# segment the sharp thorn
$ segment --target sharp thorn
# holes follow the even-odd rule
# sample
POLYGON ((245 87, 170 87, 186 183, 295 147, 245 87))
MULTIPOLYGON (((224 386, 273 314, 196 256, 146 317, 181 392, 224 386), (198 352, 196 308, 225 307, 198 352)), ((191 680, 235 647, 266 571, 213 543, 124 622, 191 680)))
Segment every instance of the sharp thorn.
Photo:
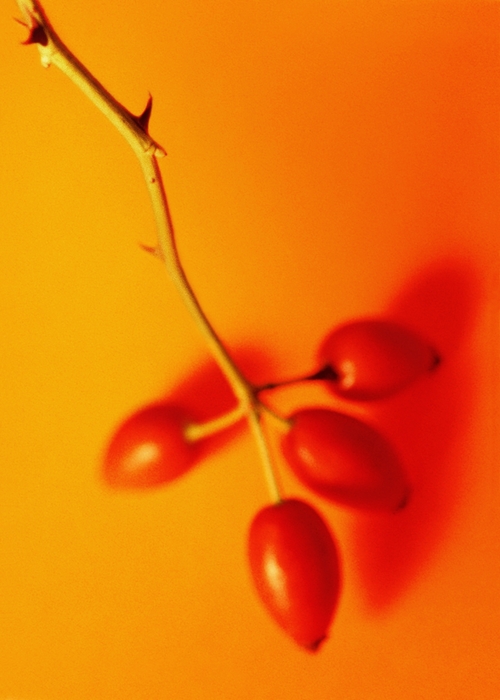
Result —
POLYGON ((141 114, 137 116, 134 116, 134 119, 138 125, 142 128, 145 133, 148 133, 149 122, 151 116, 153 99, 150 94, 145 108, 141 114))
POLYGON ((159 248, 155 246, 150 246, 139 242, 139 246, 146 252, 161 260, 163 260, 163 256, 160 249, 159 248))
POLYGON ((28 38, 20 44, 24 45, 28 45, 37 43, 43 46, 47 46, 48 42, 48 37, 46 32, 44 28, 33 18, 33 24, 30 26, 21 20, 14 18, 16 22, 17 22, 26 28, 29 32, 28 38))

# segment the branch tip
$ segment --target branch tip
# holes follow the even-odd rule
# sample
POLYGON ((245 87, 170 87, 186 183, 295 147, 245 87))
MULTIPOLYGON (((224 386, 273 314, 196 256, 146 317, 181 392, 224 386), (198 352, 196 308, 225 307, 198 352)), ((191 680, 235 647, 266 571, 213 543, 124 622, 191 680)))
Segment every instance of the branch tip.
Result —
POLYGON ((162 146, 153 140, 149 134, 148 129, 152 108, 152 98, 150 94, 144 110, 139 116, 134 115, 116 100, 87 70, 64 44, 55 31, 38 0, 16 0, 23 19, 17 21, 28 30, 28 36, 22 45, 37 44, 43 66, 48 67, 53 63, 77 85, 108 118, 138 154, 149 155, 159 158, 167 155, 162 146))

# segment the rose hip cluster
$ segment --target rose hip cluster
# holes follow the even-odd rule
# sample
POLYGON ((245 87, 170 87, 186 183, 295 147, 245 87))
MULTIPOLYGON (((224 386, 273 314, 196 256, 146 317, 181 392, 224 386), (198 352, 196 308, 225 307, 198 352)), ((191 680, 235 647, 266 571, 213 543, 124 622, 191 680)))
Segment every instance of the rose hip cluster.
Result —
POLYGON ((280 416, 261 399, 262 394, 291 383, 323 381, 343 400, 364 402, 383 399, 396 393, 438 365, 440 359, 431 346, 412 331, 385 320, 358 320, 337 328, 328 336, 320 351, 319 369, 312 374, 258 387, 252 386, 240 371, 211 324, 190 285, 178 255, 174 230, 158 160, 166 155, 165 149, 148 134, 153 98, 138 117, 120 104, 72 53, 53 28, 38 0, 17 0, 28 35, 24 45, 36 44, 44 67, 57 66, 99 108, 131 146, 140 163, 152 206, 158 235, 156 247, 142 246, 162 262, 238 400, 237 409, 204 424, 197 424, 177 406, 162 402, 146 406, 128 418, 117 430, 109 443, 103 463, 103 477, 112 488, 145 489, 172 482, 193 467, 206 454, 200 447, 208 437, 245 419, 257 442, 274 502, 258 512, 250 526, 248 546, 250 569, 258 593, 269 613, 293 640, 310 651, 317 651, 326 637, 338 602, 341 585, 341 568, 337 545, 330 529, 317 510, 303 500, 282 497, 261 423, 264 414, 275 419, 283 431, 282 452, 292 471, 311 492, 344 507, 396 512, 407 504, 411 490, 401 464, 391 445, 374 427, 350 415, 327 408, 306 407, 289 416, 280 416))
MULTIPOLYGON (((341 584, 341 568, 337 544, 328 526, 314 507, 300 499, 280 498, 258 512, 250 527, 248 545, 249 564, 255 587, 269 613, 292 639, 307 650, 316 651, 325 639, 337 606, 341 584)), ((312 492, 338 505, 357 509, 397 512, 409 502, 410 488, 405 472, 392 446, 377 429, 356 417, 328 408, 305 407, 286 417, 281 444, 284 458, 294 474, 312 492)), ((430 344, 405 327, 385 320, 362 319, 340 326, 329 334, 319 352, 320 369, 308 375, 255 388, 255 395, 293 383, 322 381, 338 396, 354 402, 377 401, 396 394, 420 376, 435 370, 440 358, 430 344)), ((201 440, 188 416, 174 406, 162 402, 146 406, 129 417, 117 430, 110 441, 103 462, 103 475, 106 482, 116 488, 143 489, 169 483, 185 473, 199 461, 201 440)))

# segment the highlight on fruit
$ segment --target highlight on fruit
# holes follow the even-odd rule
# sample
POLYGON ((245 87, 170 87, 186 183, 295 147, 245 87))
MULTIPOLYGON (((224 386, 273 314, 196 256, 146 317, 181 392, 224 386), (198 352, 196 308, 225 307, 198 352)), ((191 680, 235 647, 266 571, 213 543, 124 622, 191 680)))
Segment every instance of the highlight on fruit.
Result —
POLYGON ((374 427, 355 417, 333 410, 321 408, 310 408, 297 411, 291 418, 292 424, 282 441, 283 452, 293 472, 302 483, 316 493, 339 505, 360 509, 396 512, 408 504, 411 489, 401 462, 390 442, 374 427))
POLYGON ((265 607, 277 624, 300 646, 311 652, 317 652, 328 636, 329 630, 338 602, 341 585, 341 566, 336 542, 326 522, 312 506, 302 500, 288 499, 268 506, 259 511, 251 524, 248 541, 248 552, 251 574, 258 594, 265 607))
POLYGON ((332 380, 328 384, 332 391, 345 398, 360 401, 368 401, 389 397, 403 390, 421 377, 435 370, 440 362, 440 357, 434 347, 412 330, 392 321, 371 318, 351 321, 336 328, 326 337, 319 351, 319 356, 324 372, 330 370, 332 374, 332 380))

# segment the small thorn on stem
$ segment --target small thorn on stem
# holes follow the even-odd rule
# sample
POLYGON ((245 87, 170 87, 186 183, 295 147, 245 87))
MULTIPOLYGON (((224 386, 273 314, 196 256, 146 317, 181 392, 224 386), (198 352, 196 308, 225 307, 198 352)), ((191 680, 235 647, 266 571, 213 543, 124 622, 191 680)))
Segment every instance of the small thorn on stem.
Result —
POLYGON ((166 156, 167 154, 167 152, 161 146, 157 145, 156 144, 154 152, 154 156, 157 158, 162 158, 166 156))
POLYGON ((35 18, 31 17, 30 18, 33 24, 29 25, 15 17, 15 21, 23 26, 28 29, 29 33, 28 38, 24 41, 21 42, 22 45, 39 44, 43 46, 47 46, 48 42, 48 37, 46 32, 44 28, 37 22, 35 18))
POLYGON ((151 117, 152 109, 153 99, 151 95, 149 95, 149 98, 145 108, 141 114, 133 117, 135 122, 142 128, 145 133, 148 133, 149 122, 151 117))
POLYGON ((155 246, 150 246, 139 242, 139 246, 146 252, 161 260, 163 260, 163 256, 160 249, 159 248, 155 246))

